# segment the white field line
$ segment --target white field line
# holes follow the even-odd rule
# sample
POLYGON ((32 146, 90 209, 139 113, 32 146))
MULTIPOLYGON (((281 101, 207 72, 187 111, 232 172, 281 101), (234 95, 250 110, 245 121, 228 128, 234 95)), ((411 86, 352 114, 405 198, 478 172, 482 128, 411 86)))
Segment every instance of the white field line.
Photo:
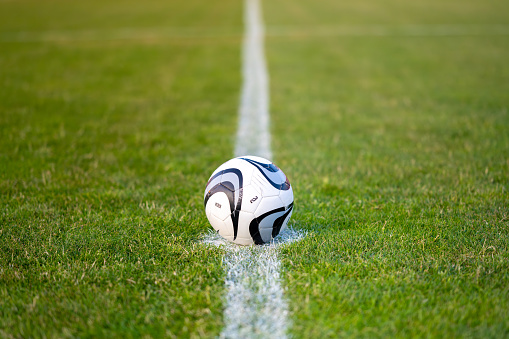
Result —
MULTIPOLYGON (((281 263, 279 259, 279 250, 280 246, 299 240, 304 237, 304 233, 287 228, 268 245, 244 247, 229 243, 214 232, 205 235, 204 243, 224 247, 223 267, 226 273, 225 283, 227 290, 224 318, 225 326, 219 337, 224 338, 285 338, 288 325, 288 304, 284 297, 280 279, 281 263)), ((239 111, 239 120, 235 151, 235 156, 248 155, 256 155, 271 159, 268 104, 269 100, 268 89, 268 78, 263 46, 263 27, 259 0, 245 0, 245 34, 243 46, 242 62, 243 83, 239 111)))
POLYGON ((245 31, 242 54, 242 67, 243 82, 239 112, 239 120, 235 151, 235 156, 250 155, 257 155, 268 159, 272 159, 272 154, 270 148, 269 113, 268 109, 269 97, 269 90, 267 70, 263 47, 264 31, 259 0, 246 0, 244 13, 245 31))
POLYGON ((274 239, 270 244, 246 247, 231 243, 221 237, 217 233, 212 231, 203 238, 205 244, 221 247, 226 251, 223 260, 223 265, 226 272, 225 284, 227 288, 226 303, 224 313, 225 326, 219 338, 286 338, 286 331, 289 324, 288 315, 288 306, 283 294, 280 278, 281 263, 279 259, 279 251, 280 247, 302 239, 305 233, 288 228, 274 239))

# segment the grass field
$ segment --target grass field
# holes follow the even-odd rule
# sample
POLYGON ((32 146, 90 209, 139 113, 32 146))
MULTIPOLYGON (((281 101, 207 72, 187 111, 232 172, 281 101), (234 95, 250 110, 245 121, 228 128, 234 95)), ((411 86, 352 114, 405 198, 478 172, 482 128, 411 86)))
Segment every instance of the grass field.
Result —
POLYGON ((222 322, 223 273, 220 252, 196 246, 196 239, 208 228, 203 211, 202 192, 208 176, 218 164, 232 154, 231 123, 235 120, 239 83, 239 44, 242 28, 240 4, 228 0, 212 7, 196 0, 177 5, 156 1, 132 2, 119 8, 118 4, 99 2, 80 5, 74 2, 56 1, 52 2, 2 2, 1 67, 1 145, 0 310, 0 337, 170 337, 203 336, 219 332, 222 322), (231 33, 205 39, 208 26, 231 33), (132 30, 132 37, 118 38, 119 31, 132 30), (212 23, 208 14, 218 12, 212 23))
MULTIPOLYGON (((349 337, 509 337, 509 14, 509 4, 499 0, 346 2, 298 0, 276 0, 263 2, 267 36, 266 47, 271 86, 272 148, 276 163, 287 173, 294 187, 295 208, 291 223, 309 234, 303 241, 282 248, 283 281, 290 304, 292 326, 289 334, 296 338, 349 337)), ((192 0, 183 2, 145 1, 87 1, 0 1, 0 337, 216 337, 223 327, 224 272, 221 263, 222 250, 202 246, 198 239, 209 230, 202 203, 204 185, 214 169, 233 155, 241 77, 242 1, 211 2, 192 0)))

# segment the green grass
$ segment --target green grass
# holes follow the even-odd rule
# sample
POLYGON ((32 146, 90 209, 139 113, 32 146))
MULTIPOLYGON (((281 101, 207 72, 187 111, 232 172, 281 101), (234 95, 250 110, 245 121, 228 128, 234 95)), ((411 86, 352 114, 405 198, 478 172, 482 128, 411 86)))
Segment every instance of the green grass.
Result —
MULTIPOLYGON (((266 45, 271 85, 272 146, 276 162, 292 180, 295 196, 294 226, 310 233, 302 242, 283 248, 284 284, 291 308, 291 335, 297 338, 346 337, 509 337, 509 133, 509 35, 493 35, 495 25, 509 25, 508 5, 502 1, 416 1, 350 2, 276 0, 263 2, 268 37, 266 45), (451 25, 482 34, 407 36, 409 27, 431 28, 435 25, 451 25), (364 33, 382 25, 395 35, 376 36, 364 33)), ((240 85, 240 54, 242 27, 242 2, 166 1, 97 1, 81 3, 58 0, 42 1, 0 1, 0 337, 216 337, 222 329, 223 272, 220 251, 196 244, 209 227, 202 206, 203 187, 214 168, 232 156, 240 85)))
POLYGON ((509 205, 508 193, 509 171, 509 65, 509 36, 406 36, 401 33, 391 36, 317 34, 313 27, 334 27, 335 23, 360 29, 381 24, 389 26, 447 24, 452 25, 490 23, 508 24, 507 5, 490 6, 481 1, 443 5, 438 2, 415 4, 393 1, 382 3, 390 12, 379 11, 377 5, 363 7, 352 3, 275 1, 266 4, 265 10, 269 34, 280 26, 287 26, 286 34, 269 37, 267 48, 270 67, 274 145, 280 166, 287 172, 294 185, 296 210, 293 219, 296 226, 312 231, 308 238, 285 252, 286 281, 294 325, 291 331, 295 338, 344 337, 459 337, 499 338, 509 336, 509 205), (438 11, 415 12, 415 7, 428 6, 438 11))
POLYGON ((204 26, 197 34, 208 34, 206 27, 216 25, 240 37, 242 29, 239 3, 230 1, 209 5, 193 0, 178 5, 155 1, 144 1, 142 6, 120 6, 100 1, 82 8, 66 1, 40 2, 1 2, 1 9, 0 106, 0 337, 201 337, 219 333, 222 323, 223 270, 220 251, 197 246, 196 239, 209 228, 202 208, 202 194, 208 175, 233 152, 231 133, 238 105, 240 39, 220 37, 206 40, 198 36, 192 39, 173 38, 166 35, 136 36, 137 29, 149 25, 155 33, 168 27, 178 32, 180 26, 204 26), (101 30, 120 31, 126 27, 134 31, 134 38, 118 39, 102 36, 101 30), (14 41, 16 30, 28 32, 31 40, 14 41), (56 30, 66 39, 48 39, 45 32, 56 30), (99 33, 85 39, 73 39, 89 29, 99 33))

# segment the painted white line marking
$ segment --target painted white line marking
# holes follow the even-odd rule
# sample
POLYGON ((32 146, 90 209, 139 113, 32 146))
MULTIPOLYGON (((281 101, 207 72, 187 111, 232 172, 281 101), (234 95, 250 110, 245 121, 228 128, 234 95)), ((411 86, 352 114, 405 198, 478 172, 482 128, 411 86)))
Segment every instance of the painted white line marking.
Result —
POLYGON ((226 300, 226 307, 224 313, 225 327, 219 337, 224 338, 286 338, 286 332, 288 325, 288 306, 284 296, 280 281, 280 272, 281 264, 279 258, 279 247, 302 239, 306 234, 287 228, 284 232, 277 236, 272 243, 260 246, 242 247, 229 242, 212 231, 205 236, 204 243, 210 245, 223 247, 226 252, 222 262, 226 272, 225 284, 228 290, 226 300))
POLYGON ((250 155, 257 155, 268 159, 272 159, 272 154, 270 148, 269 113, 268 109, 269 101, 269 88, 267 71, 263 45, 264 30, 261 15, 261 11, 259 0, 246 0, 244 13, 245 27, 245 33, 243 45, 243 58, 242 65, 243 85, 241 95, 241 100, 239 110, 239 120, 235 151, 235 156, 250 155))

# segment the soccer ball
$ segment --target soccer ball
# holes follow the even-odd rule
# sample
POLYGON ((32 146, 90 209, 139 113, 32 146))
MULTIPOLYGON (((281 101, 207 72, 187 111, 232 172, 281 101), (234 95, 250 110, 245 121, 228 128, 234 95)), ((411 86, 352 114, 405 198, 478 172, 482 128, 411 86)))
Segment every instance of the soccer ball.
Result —
POLYGON ((205 212, 210 223, 219 235, 232 242, 241 245, 262 244, 269 242, 285 228, 293 210, 293 191, 288 179, 282 171, 270 161, 260 157, 252 156, 243 156, 229 160, 217 168, 213 173, 206 186, 204 198, 205 212))

